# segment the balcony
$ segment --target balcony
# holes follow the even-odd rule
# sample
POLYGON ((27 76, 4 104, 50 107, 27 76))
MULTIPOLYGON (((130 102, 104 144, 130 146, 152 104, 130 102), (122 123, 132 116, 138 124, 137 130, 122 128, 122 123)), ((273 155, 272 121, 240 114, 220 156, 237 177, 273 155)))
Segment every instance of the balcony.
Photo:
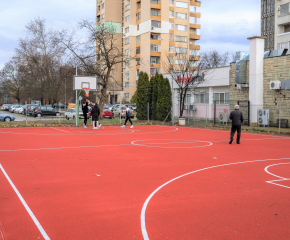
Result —
POLYGON ((200 35, 190 34, 190 39, 199 40, 200 40, 200 35))

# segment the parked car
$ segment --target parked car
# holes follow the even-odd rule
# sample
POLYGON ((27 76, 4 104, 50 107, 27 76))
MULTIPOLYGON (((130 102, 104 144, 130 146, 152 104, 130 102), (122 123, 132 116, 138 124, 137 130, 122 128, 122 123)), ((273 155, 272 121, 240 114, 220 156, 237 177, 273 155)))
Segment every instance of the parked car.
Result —
POLYGON ((10 106, 13 104, 4 104, 1 106, 1 110, 6 111, 8 111, 10 106))
POLYGON ((19 114, 20 112, 20 115, 23 111, 23 106, 18 107, 20 108, 16 108, 15 107, 14 112, 19 114))
POLYGON ((38 106, 34 108, 33 114, 35 117, 48 116, 60 116, 60 112, 55 109, 51 106, 38 106))
POLYGON ((16 104, 18 105, 12 105, 9 109, 10 112, 14 113, 16 108, 22 107, 24 105, 20 104, 16 104))
POLYGON ((107 104, 104 106, 104 110, 106 108, 110 110, 111 111, 114 106, 113 104, 107 104))
POLYGON ((53 107, 56 108, 56 107, 65 108, 65 105, 62 103, 57 103, 59 104, 55 103, 54 103, 53 107))
POLYGON ((127 107, 132 107, 135 112, 136 110, 136 104, 135 103, 133 104, 124 104, 129 106, 127 107))
MULTIPOLYGON (((121 105, 121 110, 118 106, 115 110, 114 108, 113 114, 113 118, 120 118, 120 111, 121 113, 121 118, 125 118, 126 114, 126 109, 124 105, 122 107, 121 105)), ((131 118, 134 118, 136 114, 133 109, 132 107, 128 107, 130 110, 130 114, 131 118)))
POLYGON ((103 109, 102 118, 107 118, 112 119, 113 117, 113 115, 110 109, 109 108, 105 108, 103 109))
POLYGON ((28 104, 26 105, 24 107, 24 115, 26 115, 26 107, 27 105, 27 115, 32 115, 34 113, 34 109, 40 105, 32 104, 28 104))
MULTIPOLYGON (((68 109, 65 113, 65 117, 67 120, 71 119, 75 119, 76 117, 76 108, 73 107, 73 108, 68 109)), ((84 118, 84 116, 81 107, 79 110, 79 118, 84 118)))
POLYGON ((15 118, 12 114, 0 113, 0 121, 11 122, 9 121, 14 121, 15 119, 15 118))

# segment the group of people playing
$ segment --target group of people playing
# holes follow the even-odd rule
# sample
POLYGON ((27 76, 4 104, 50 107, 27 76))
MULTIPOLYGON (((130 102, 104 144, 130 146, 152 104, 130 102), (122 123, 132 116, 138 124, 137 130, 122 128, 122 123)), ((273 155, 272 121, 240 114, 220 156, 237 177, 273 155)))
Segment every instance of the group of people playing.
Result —
MULTIPOLYGON (((86 99, 86 101, 83 105, 82 103, 82 108, 84 119, 84 128, 88 128, 87 127, 88 114, 89 112, 93 122, 93 129, 99 129, 102 125, 103 124, 99 124, 99 119, 100 111, 99 107, 97 103, 95 103, 95 105, 92 104, 89 99, 86 99)), ((125 105, 126 111, 125 122, 122 128, 125 128, 125 126, 128 120, 129 120, 131 124, 131 128, 133 128, 133 124, 131 120, 130 111, 130 110, 127 105, 125 105)))

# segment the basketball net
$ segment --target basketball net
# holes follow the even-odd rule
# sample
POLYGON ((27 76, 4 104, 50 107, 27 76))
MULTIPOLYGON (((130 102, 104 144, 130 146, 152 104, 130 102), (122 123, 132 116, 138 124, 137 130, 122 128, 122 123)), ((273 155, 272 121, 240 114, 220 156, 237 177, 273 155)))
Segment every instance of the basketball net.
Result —
POLYGON ((89 94, 90 88, 83 88, 84 92, 85 90, 86 96, 87 97, 89 97, 89 94))

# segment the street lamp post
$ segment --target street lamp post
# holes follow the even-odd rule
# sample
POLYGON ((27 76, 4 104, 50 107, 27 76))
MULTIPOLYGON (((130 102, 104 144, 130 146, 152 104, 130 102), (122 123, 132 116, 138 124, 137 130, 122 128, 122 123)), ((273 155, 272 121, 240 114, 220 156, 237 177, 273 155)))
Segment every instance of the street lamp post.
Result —
POLYGON ((115 106, 115 69, 113 66, 112 68, 114 71, 114 83, 113 96, 113 102, 115 106))

